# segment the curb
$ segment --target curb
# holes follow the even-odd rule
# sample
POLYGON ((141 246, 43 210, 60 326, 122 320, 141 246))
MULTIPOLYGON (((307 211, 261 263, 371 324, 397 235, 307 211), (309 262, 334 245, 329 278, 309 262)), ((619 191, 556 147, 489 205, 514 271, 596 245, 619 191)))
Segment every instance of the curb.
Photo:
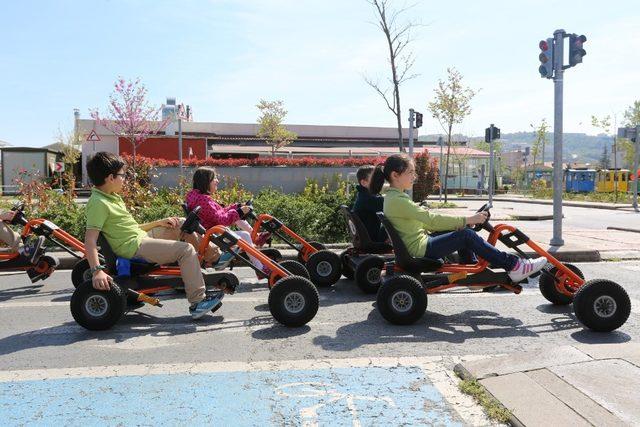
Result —
POLYGON ((629 232, 640 233, 640 229, 625 228, 619 227, 608 226, 607 229, 609 230, 613 230, 624 231, 629 232))
MULTIPOLYGON (((616 210, 633 208, 631 204, 611 205, 592 204, 569 201, 563 201, 561 205, 569 207, 596 208, 594 209, 616 210)), ((494 197, 493 200, 500 202, 509 202, 531 204, 553 205, 553 201, 540 199, 530 199, 508 198, 494 197)), ((472 197, 466 197, 462 198, 456 197, 448 197, 448 200, 463 200, 482 201, 486 202, 488 198, 472 197)), ((430 199, 426 200, 430 202, 430 199)))
POLYGON ((457 363, 454 367, 453 371, 463 380, 475 380, 485 392, 495 400, 504 409, 509 412, 509 422, 512 426, 517 427, 527 427, 521 423, 519 419, 506 407, 479 381, 464 367, 462 363, 457 363))

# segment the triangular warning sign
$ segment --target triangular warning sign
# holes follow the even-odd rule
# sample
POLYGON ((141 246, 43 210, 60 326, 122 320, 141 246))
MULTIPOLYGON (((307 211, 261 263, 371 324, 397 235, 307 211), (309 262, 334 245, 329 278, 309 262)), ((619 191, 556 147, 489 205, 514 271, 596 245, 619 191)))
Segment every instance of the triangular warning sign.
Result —
POLYGON ((89 134, 86 139, 86 141, 92 142, 96 142, 101 141, 100 137, 97 134, 94 128, 89 134))

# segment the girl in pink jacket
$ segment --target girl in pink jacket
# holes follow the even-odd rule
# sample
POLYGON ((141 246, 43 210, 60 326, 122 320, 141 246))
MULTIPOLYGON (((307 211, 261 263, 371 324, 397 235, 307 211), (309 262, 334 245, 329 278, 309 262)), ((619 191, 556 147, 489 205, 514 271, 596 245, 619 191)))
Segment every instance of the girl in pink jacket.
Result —
MULTIPOLYGON (((240 238, 252 244, 251 236, 252 226, 240 217, 249 211, 250 207, 237 204, 233 204, 225 207, 214 200, 212 196, 216 192, 219 181, 217 178, 215 169, 211 167, 199 167, 195 172, 193 176, 193 189, 188 192, 186 196, 186 202, 189 209, 192 210, 197 206, 201 207, 199 214, 200 221, 204 228, 208 229, 216 225, 229 226, 236 225, 240 230, 234 231, 240 238)), ((258 236, 258 245, 262 245, 270 237, 270 233, 260 233, 258 236)), ((266 274, 269 274, 257 258, 250 257, 252 263, 266 274)))

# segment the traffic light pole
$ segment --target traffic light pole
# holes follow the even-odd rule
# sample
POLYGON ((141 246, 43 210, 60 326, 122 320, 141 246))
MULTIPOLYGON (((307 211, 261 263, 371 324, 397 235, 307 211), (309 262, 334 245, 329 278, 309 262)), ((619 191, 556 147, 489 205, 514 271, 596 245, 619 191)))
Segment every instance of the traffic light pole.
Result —
POLYGON ((492 205, 494 189, 494 157, 493 144, 494 126, 492 123, 490 126, 490 131, 489 135, 490 135, 489 147, 490 151, 489 168, 489 183, 488 187, 489 197, 489 205, 492 205))
POLYGON ((564 43, 565 31, 560 29, 554 32, 554 53, 553 57, 555 74, 553 79, 554 83, 554 158, 553 181, 553 236, 550 242, 551 246, 561 246, 565 244, 562 238, 562 187, 563 175, 562 163, 563 125, 563 73, 564 43))
POLYGON ((415 112, 413 108, 412 107, 409 111, 409 142, 408 140, 409 148, 409 155, 412 159, 413 158, 413 154, 414 144, 413 140, 414 138, 414 118, 415 112))
POLYGON ((633 204, 634 210, 639 213, 638 200, 638 187, 640 179, 638 176, 639 161, 640 153, 640 125, 636 125, 635 149, 634 152, 634 160, 632 174, 634 175, 633 204))

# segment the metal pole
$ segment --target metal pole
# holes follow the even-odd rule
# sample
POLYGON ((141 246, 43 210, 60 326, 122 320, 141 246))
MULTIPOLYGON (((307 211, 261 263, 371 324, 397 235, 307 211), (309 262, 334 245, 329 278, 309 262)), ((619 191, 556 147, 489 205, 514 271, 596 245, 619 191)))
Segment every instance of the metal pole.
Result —
POLYGON ((554 159, 553 184, 553 236, 550 242, 551 246, 561 246, 565 244, 562 238, 562 180, 563 176, 562 161, 563 127, 563 61, 564 53, 563 53, 565 30, 559 29, 554 32, 554 78, 554 159))
POLYGON ((180 176, 183 177, 183 144, 181 118, 178 118, 178 131, 179 139, 178 137, 179 153, 179 160, 180 172, 180 176))
POLYGON ((409 155, 412 159, 413 158, 413 154, 414 142, 413 143, 414 134, 413 129, 414 131, 414 118, 415 112, 413 108, 412 107, 409 111, 409 142, 408 140, 409 146, 409 155))
POLYGON ((490 124, 489 142, 490 148, 489 171, 489 180, 490 180, 488 188, 489 194, 489 204, 492 205, 494 188, 494 163, 493 140, 493 132, 494 124, 490 124))
POLYGON ((440 147, 439 164, 439 179, 440 183, 439 188, 439 202, 443 201, 442 200, 443 188, 442 175, 443 149, 443 140, 442 136, 438 136, 438 146, 440 147))
POLYGON ((640 152, 640 125, 636 125, 635 149, 634 158, 633 168, 632 173, 634 177, 633 202, 634 211, 639 212, 638 201, 638 180, 639 182, 638 173, 640 152))

